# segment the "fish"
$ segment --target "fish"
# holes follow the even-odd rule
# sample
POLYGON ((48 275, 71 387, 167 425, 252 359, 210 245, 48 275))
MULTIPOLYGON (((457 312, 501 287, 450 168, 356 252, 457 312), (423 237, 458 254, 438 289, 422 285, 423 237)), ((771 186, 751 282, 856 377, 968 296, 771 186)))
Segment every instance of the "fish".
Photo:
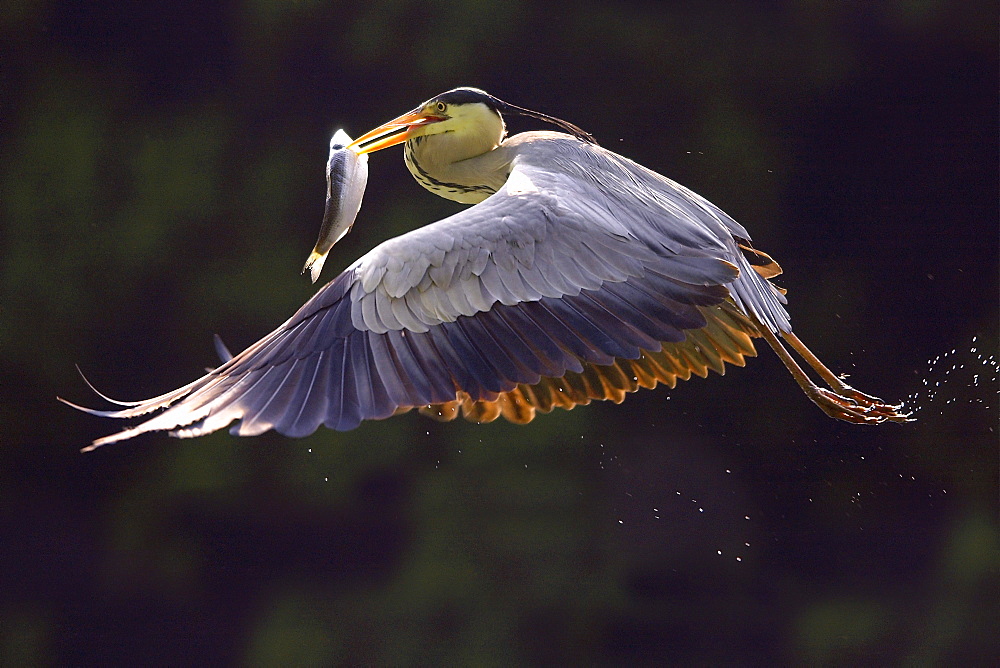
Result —
POLYGON ((360 209, 368 178, 368 154, 360 155, 348 147, 353 141, 342 128, 331 137, 330 149, 326 172, 327 180, 327 192, 325 209, 322 224, 317 241, 301 272, 309 271, 312 283, 317 282, 330 249, 349 232, 354 223, 360 209))

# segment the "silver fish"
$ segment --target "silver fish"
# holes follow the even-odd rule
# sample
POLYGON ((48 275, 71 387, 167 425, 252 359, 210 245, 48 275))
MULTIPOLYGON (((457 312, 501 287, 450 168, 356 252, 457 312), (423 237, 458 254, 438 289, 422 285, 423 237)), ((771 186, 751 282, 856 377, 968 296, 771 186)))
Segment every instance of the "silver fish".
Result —
POLYGON ((333 246, 349 232, 359 211, 368 178, 368 155, 358 155, 355 151, 345 148, 353 141, 341 128, 332 136, 327 167, 327 193, 325 211, 317 242, 303 268, 302 274, 309 270, 313 284, 317 281, 328 253, 333 246))

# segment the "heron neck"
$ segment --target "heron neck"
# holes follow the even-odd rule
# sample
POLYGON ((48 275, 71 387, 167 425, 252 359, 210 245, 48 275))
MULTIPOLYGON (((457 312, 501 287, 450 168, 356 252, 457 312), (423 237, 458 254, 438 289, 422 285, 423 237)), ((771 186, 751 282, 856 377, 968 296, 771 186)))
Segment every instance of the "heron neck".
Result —
POLYGON ((413 138, 407 141, 404 150, 404 159, 407 167, 417 182, 435 194, 462 203, 478 203, 496 192, 503 184, 507 177, 510 159, 503 147, 484 139, 479 146, 470 147, 467 141, 460 146, 456 141, 453 133, 413 138))

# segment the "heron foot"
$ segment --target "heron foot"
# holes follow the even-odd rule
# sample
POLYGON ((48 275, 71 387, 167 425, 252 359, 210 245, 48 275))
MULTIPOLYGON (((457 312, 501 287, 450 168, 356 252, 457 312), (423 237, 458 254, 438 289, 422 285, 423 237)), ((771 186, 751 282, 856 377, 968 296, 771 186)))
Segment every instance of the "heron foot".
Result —
POLYGON ((847 397, 866 409, 866 411, 882 416, 882 421, 907 422, 916 420, 910 417, 910 412, 903 412, 903 404, 890 404, 879 398, 862 392, 844 383, 843 389, 839 389, 840 394, 847 397))
POLYGON ((838 419, 857 424, 876 424, 887 421, 901 423, 913 421, 909 413, 901 413, 902 405, 891 405, 876 397, 868 395, 848 386, 845 393, 841 394, 821 387, 813 386, 812 391, 807 391, 807 396, 829 416, 838 419))

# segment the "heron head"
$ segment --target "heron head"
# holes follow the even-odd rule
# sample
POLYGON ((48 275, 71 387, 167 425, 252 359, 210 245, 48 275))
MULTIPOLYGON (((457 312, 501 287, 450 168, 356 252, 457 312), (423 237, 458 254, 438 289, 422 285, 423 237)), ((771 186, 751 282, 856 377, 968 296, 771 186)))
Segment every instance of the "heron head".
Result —
POLYGON ((382 125, 354 141, 350 148, 360 154, 371 153, 413 139, 439 137, 443 140, 447 134, 447 142, 456 161, 484 153, 498 146, 506 132, 505 125, 500 113, 500 101, 479 89, 463 87, 454 89, 431 98, 413 110, 382 125))
POLYGON ((477 88, 460 87, 435 96, 413 110, 386 123, 358 138, 349 148, 361 154, 377 151, 419 137, 453 134, 449 138, 452 150, 464 154, 453 156, 458 160, 484 153, 499 145, 507 131, 501 113, 526 116, 550 123, 586 142, 596 143, 591 135, 569 122, 505 102, 477 88))

